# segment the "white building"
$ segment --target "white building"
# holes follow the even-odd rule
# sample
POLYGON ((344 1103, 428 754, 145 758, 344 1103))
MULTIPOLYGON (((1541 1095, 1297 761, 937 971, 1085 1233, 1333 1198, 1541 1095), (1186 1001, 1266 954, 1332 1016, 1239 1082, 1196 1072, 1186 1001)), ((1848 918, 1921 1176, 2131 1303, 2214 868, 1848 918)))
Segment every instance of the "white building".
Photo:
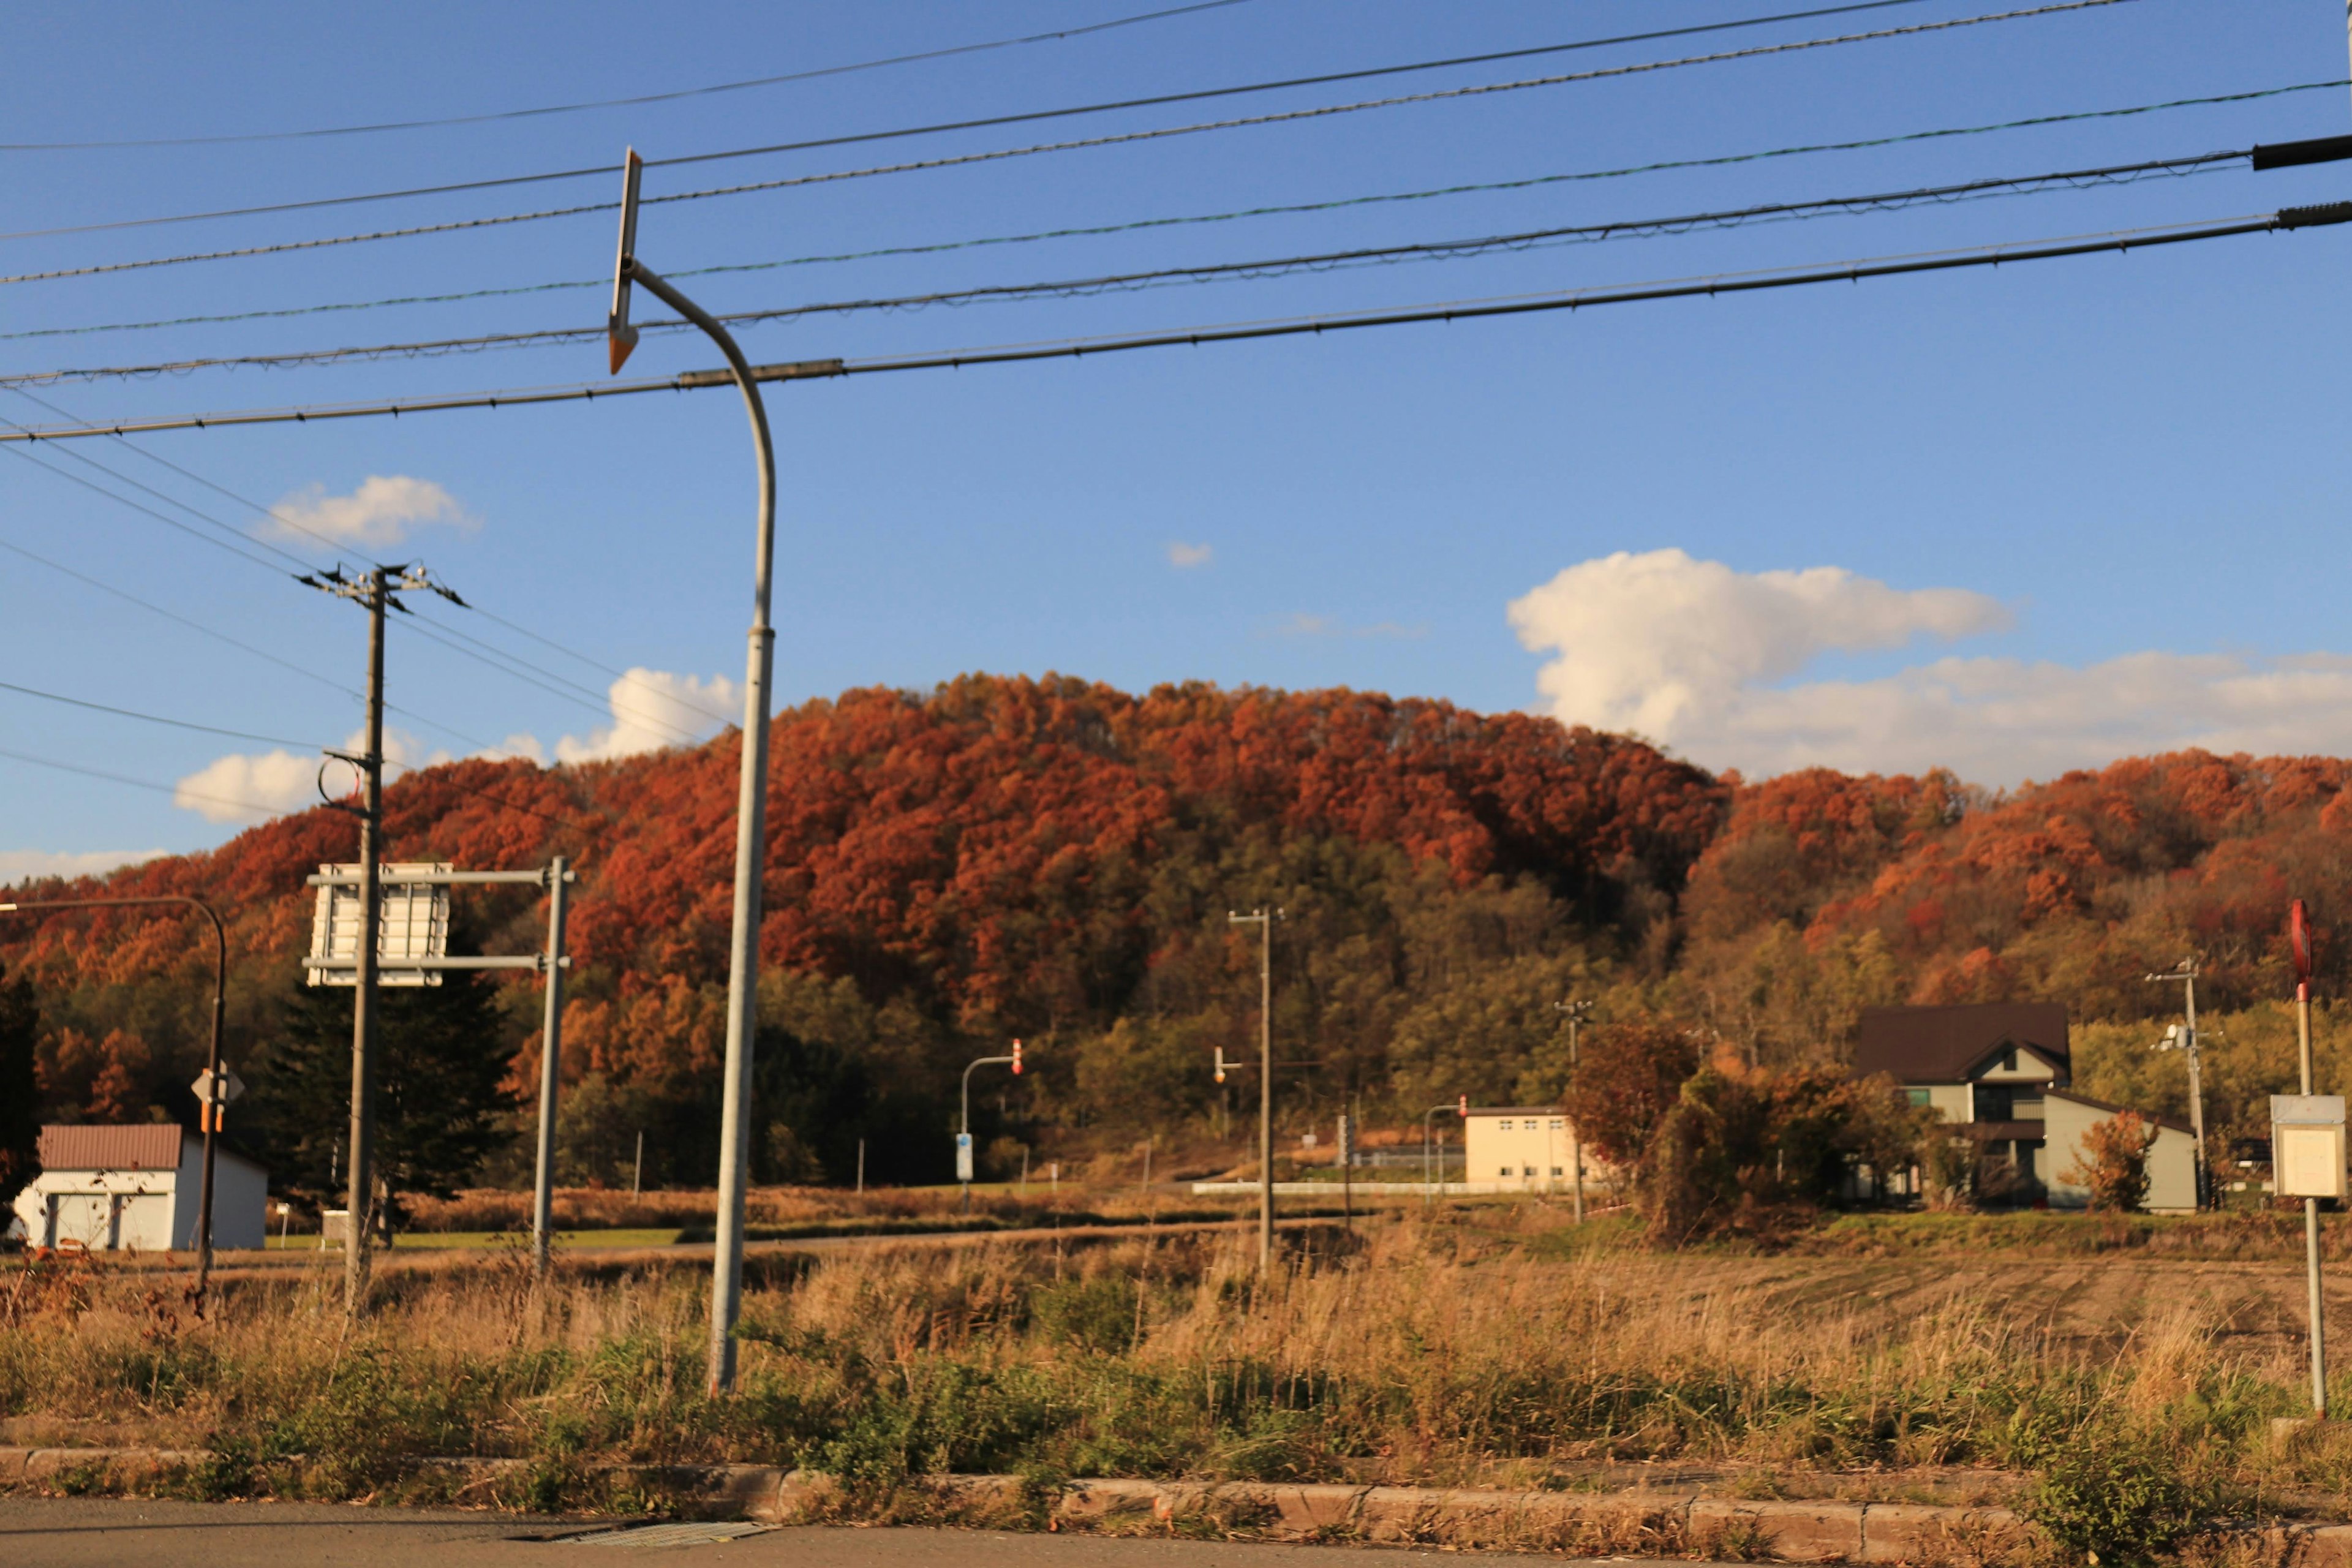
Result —
MULTIPOLYGON (((1567 1192, 1574 1189, 1581 1151, 1574 1127, 1558 1108, 1473 1108, 1465 1116, 1465 1183, 1512 1190, 1567 1192)), ((1589 1161, 1584 1167, 1584 1180, 1592 1181, 1594 1173, 1589 1161)))
MULTIPOLYGON (((40 1173, 15 1201, 16 1225, 31 1246, 79 1244, 93 1250, 170 1251, 194 1249, 202 1184, 203 1138, 173 1123, 119 1126, 48 1125, 41 1130, 38 1144, 40 1173)), ((260 1248, 266 1237, 267 1171, 257 1162, 215 1144, 213 1236, 216 1248, 260 1248)))

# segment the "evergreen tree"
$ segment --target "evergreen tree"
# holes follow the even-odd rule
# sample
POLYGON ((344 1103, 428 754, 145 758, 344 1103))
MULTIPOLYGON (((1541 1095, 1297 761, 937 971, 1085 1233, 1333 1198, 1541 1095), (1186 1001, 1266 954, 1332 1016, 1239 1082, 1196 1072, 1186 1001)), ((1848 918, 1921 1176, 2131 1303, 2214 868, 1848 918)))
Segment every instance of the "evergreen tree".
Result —
POLYGON ((0 970, 0 1211, 4 1211, 37 1173, 39 1119, 35 1068, 39 1015, 31 984, 22 977, 10 982, 0 970))
MULTIPOLYGON (((449 1196, 514 1136, 515 1097, 505 1085, 511 1068, 491 986, 483 976, 451 972, 440 986, 380 989, 373 1051, 375 1086, 373 1163, 386 1234, 398 1227, 404 1194, 449 1196)), ((281 1035, 255 1077, 256 1118, 279 1169, 310 1173, 332 1171, 348 1126, 352 993, 349 988, 303 987, 284 1006, 281 1035)))

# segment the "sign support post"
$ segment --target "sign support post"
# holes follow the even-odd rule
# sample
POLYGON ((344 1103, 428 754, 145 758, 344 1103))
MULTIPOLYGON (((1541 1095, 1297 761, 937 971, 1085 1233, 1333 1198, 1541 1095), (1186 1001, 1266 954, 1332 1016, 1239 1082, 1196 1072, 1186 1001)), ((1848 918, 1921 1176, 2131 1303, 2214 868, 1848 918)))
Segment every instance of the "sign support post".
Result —
MULTIPOLYGON (((2312 931, 2305 901, 2296 899, 2290 907, 2289 935, 2297 974, 2297 1010, 2301 1099, 2307 1103, 2325 1103, 2314 1091, 2314 1063, 2311 1033, 2312 931)), ((2317 1195, 2305 1195, 2308 1309, 2314 1415, 2322 1421, 2326 1417, 2324 1314, 2317 1195)), ((2335 1111, 2331 1165, 2334 1174, 2332 1196, 2342 1198, 2346 1191, 2346 1158, 2343 1099, 2333 1098, 2335 1111)), ((2287 1191, 2278 1139, 2284 1128, 2273 1125, 2273 1185, 2280 1194, 2287 1191)), ((2273 1097, 2273 1123, 2282 1121, 2277 1110, 2282 1097, 2273 1097)))
POLYGON ((547 874, 550 900, 545 999, 533 1212, 533 1266, 535 1278, 543 1281, 550 1268, 551 1238, 551 1194, 557 1127, 557 1104, 560 1089, 561 1034, 566 884, 572 877, 564 857, 552 857, 547 874))

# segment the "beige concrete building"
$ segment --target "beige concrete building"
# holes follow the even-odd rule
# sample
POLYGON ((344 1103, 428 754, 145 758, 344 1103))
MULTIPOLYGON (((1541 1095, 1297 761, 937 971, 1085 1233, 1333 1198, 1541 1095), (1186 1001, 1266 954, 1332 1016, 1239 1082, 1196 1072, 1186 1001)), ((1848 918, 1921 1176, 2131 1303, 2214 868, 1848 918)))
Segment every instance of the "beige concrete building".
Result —
POLYGON ((1569 1192, 1575 1186, 1579 1159, 1585 1158, 1584 1179, 1594 1179, 1590 1159, 1584 1157, 1573 1126, 1558 1107, 1517 1108, 1470 1108, 1464 1121, 1465 1159, 1463 1178, 1466 1184, 1497 1184, 1505 1190, 1569 1192))

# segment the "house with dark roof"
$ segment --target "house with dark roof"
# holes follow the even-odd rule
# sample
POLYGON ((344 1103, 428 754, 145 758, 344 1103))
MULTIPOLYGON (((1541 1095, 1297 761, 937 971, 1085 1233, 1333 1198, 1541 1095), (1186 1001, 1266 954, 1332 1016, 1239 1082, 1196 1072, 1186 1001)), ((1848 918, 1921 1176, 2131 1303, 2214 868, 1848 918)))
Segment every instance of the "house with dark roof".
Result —
MULTIPOLYGON (((78 1245, 92 1250, 171 1251, 194 1249, 197 1231, 203 1159, 203 1137, 171 1122, 128 1125, 47 1125, 41 1129, 37 1148, 40 1172, 16 1198, 11 1230, 34 1246, 78 1245)), ((215 1143, 213 1237, 217 1248, 260 1247, 266 1237, 267 1170, 257 1162, 224 1145, 215 1143)))
MULTIPOLYGON (((2008 1003, 1939 1006, 1870 1008, 1862 1015, 1854 1067, 1858 1076, 1888 1075, 1904 1087, 1915 1104, 1932 1107, 1977 1152, 1981 1194, 1999 1200, 2078 1208, 2087 1201, 2088 1190, 2065 1175, 2082 1161, 2084 1133, 2126 1110, 2073 1091, 2065 1008, 2057 1003, 2008 1003)), ((2197 1206, 2197 1165, 2194 1135, 2187 1123, 2143 1111, 2138 1114, 2158 1131, 2148 1153, 2148 1210, 2188 1213, 2197 1206)))

